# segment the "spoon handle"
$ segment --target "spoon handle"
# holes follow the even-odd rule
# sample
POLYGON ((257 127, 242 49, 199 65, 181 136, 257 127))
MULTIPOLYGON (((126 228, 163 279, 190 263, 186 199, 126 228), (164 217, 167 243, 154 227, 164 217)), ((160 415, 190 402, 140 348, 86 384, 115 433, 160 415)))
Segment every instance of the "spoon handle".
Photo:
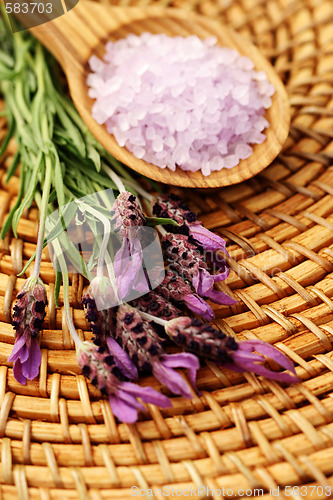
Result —
MULTIPOLYGON (((28 27, 33 35, 51 52, 62 66, 68 77, 77 72, 81 73, 92 53, 102 55, 104 47, 110 33, 133 21, 144 20, 148 12, 157 18, 165 15, 166 10, 159 7, 149 7, 149 9, 140 7, 129 7, 107 6, 84 0, 80 0, 77 4, 64 14, 59 13, 55 19, 56 13, 30 14, 15 14, 22 24, 28 27)), ((62 0, 63 7, 70 2, 75 3, 76 0, 62 0)))

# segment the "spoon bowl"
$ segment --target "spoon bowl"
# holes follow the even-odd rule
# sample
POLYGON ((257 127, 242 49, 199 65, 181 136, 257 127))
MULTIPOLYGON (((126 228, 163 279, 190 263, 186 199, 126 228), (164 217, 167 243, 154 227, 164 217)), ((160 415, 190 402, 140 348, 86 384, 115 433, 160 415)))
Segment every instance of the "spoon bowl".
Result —
MULTIPOLYGON (((290 116, 288 97, 282 82, 271 65, 253 44, 219 22, 190 12, 172 8, 150 7, 117 7, 81 0, 76 6, 64 15, 30 30, 53 54, 62 66, 67 78, 71 96, 82 118, 96 139, 116 158, 139 173, 154 180, 172 185, 197 188, 214 188, 238 183, 252 177, 268 166, 281 150, 289 132, 290 116), (90 72, 88 61, 92 54, 102 58, 104 54, 106 42, 126 37, 130 33, 138 35, 144 32, 161 33, 171 36, 181 36, 196 35, 201 38, 216 36, 219 45, 235 49, 252 60, 257 71, 263 70, 275 88, 275 93, 272 98, 272 105, 266 112, 265 117, 271 126, 265 130, 266 140, 261 144, 253 145, 253 153, 248 159, 240 161, 238 165, 230 169, 223 169, 205 176, 200 172, 188 172, 177 168, 174 173, 167 168, 163 169, 137 158, 124 147, 120 147, 113 136, 109 134, 105 126, 97 123, 92 117, 91 112, 94 101, 88 95, 87 77, 90 72)), ((25 24, 23 17, 21 21, 25 24)))

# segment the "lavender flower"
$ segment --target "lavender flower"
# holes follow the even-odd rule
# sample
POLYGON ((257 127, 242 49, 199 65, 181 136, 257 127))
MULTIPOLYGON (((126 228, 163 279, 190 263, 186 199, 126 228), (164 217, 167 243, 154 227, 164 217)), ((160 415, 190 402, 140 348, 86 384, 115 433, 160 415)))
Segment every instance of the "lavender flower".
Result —
POLYGON ((176 221, 179 225, 178 227, 170 225, 164 227, 170 232, 171 232, 184 234, 193 238, 205 251, 221 251, 228 256, 228 253, 225 247, 225 240, 219 236, 204 228, 194 212, 190 210, 187 204, 174 194, 159 196, 153 206, 153 214, 159 217, 169 217, 176 221))
POLYGON ((163 296, 159 295, 156 291, 151 291, 147 294, 135 300, 131 301, 130 305, 139 310, 150 314, 158 317, 165 320, 169 320, 181 316, 181 311, 178 309, 163 296))
POLYGON ((114 229, 118 234, 122 243, 114 258, 114 270, 115 270, 118 295, 120 299, 125 298, 132 288, 142 293, 147 293, 150 289, 142 269, 142 264, 143 254, 139 236, 141 232, 141 228, 146 224, 146 220, 138 202, 135 196, 127 191, 123 191, 116 199, 111 213, 114 229))
POLYGON ((130 360, 128 356, 111 336, 114 336, 116 331, 116 308, 107 308, 107 304, 114 303, 114 293, 111 285, 107 278, 103 277, 101 278, 97 277, 92 280, 83 298, 82 302, 86 311, 86 318, 94 335, 93 343, 99 347, 99 353, 108 352, 114 356, 115 363, 125 376, 130 379, 138 379, 138 374, 137 369, 130 360), (98 310, 96 302, 106 309, 98 310))
POLYGON ((216 303, 227 305, 234 305, 236 301, 223 292, 214 289, 214 282, 223 280, 227 277, 229 272, 226 267, 223 272, 216 275, 211 275, 208 270, 207 265, 198 247, 189 241, 188 237, 184 235, 167 233, 162 239, 162 246, 165 257, 169 263, 169 269, 179 276, 191 283, 198 295, 204 298, 207 298, 216 303))
MULTIPOLYGON (((184 281, 183 279, 170 271, 166 271, 165 276, 162 282, 155 290, 155 291, 166 299, 180 304, 184 303, 189 309, 198 314, 208 321, 212 320, 214 316, 213 310, 211 308, 204 300, 195 293, 194 294, 189 283, 184 281)), ((152 311, 146 311, 154 315, 152 311)), ((161 319, 167 319, 166 317, 161 319)))
POLYGON ((108 307, 108 304, 113 303, 114 295, 110 282, 105 278, 100 278, 96 277, 91 282, 82 299, 82 303, 86 313, 86 318, 90 325, 91 330, 94 335, 93 341, 97 346, 106 347, 106 340, 110 335, 114 335, 116 318, 116 309, 108 307), (106 307, 101 310, 99 310, 97 306, 96 299, 98 304, 106 307))
POLYGON ((11 354, 7 361, 14 362, 13 373, 16 380, 24 386, 27 379, 31 380, 38 376, 41 359, 41 353, 37 339, 37 335, 41 329, 45 314, 45 307, 47 303, 46 289, 41 280, 33 277, 26 280, 17 297, 17 301, 14 307, 13 319, 12 323, 15 331, 15 343, 11 354))
POLYGON ((152 372, 155 377, 163 384, 167 386, 173 393, 182 395, 188 398, 192 398, 192 394, 188 385, 181 375, 173 370, 173 368, 187 368, 191 383, 195 388, 195 383, 196 373, 199 367, 199 363, 197 357, 192 354, 186 353, 182 353, 170 355, 165 354, 164 346, 165 342, 157 333, 150 322, 143 319, 138 311, 127 305, 119 307, 117 315, 117 334, 116 339, 128 353, 133 363, 138 367, 139 371, 146 373, 152 372))
POLYGON ((197 319, 192 319, 188 317, 181 317, 168 321, 165 326, 165 331, 175 343, 183 347, 187 351, 193 352, 199 356, 208 358, 233 370, 241 372, 250 371, 259 375, 263 375, 269 378, 288 383, 294 383, 298 381, 293 364, 288 358, 272 345, 260 340, 254 340, 238 342, 232 337, 226 335, 212 326, 203 323, 197 319), (262 364, 265 360, 264 356, 268 357, 293 374, 271 371, 262 364))
POLYGON ((154 404, 164 408, 172 405, 168 398, 149 387, 142 387, 127 381, 122 380, 123 374, 115 362, 114 357, 105 352, 101 353, 97 347, 87 341, 82 343, 79 347, 77 355, 78 363, 84 375, 90 379, 95 386, 99 388, 102 393, 108 396, 110 405, 114 414, 121 422, 132 423, 136 421, 138 417, 138 410, 144 410, 144 406, 136 399, 139 397, 145 402, 154 404))

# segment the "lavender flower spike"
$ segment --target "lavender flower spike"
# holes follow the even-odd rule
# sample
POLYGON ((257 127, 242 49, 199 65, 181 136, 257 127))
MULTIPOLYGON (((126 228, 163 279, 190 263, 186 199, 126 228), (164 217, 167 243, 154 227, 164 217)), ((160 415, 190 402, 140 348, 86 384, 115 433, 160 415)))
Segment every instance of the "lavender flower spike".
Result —
POLYGON ((82 299, 82 303, 86 311, 86 318, 94 335, 93 343, 99 347, 99 352, 108 352, 114 356, 115 362, 118 367, 124 376, 130 379, 138 379, 138 374, 137 369, 130 360, 128 356, 111 336, 115 336, 116 326, 116 307, 106 307, 114 301, 114 291, 108 279, 104 277, 96 277, 91 282, 82 299), (104 307, 104 309, 98 310, 97 305, 104 307))
POLYGON ((91 282, 82 299, 82 304, 86 313, 86 318, 94 335, 94 343, 98 346, 106 346, 106 341, 109 336, 112 335, 112 331, 115 331, 115 319, 116 313, 115 308, 109 306, 114 304, 115 297, 112 287, 108 279, 104 277, 95 277, 91 282))
MULTIPOLYGON (((194 293, 190 285, 184 281, 181 277, 176 275, 170 271, 167 271, 162 282, 155 290, 155 291, 167 300, 182 304, 183 303, 191 310, 205 319, 209 321, 213 320, 214 314, 212 308, 198 295, 194 293)), ((150 311, 144 311, 153 314, 154 316, 154 313, 150 311)), ((172 319, 170 318, 161 318, 164 319, 172 319)))
POLYGON ((191 283, 198 295, 204 298, 208 298, 215 303, 227 305, 232 305, 237 302, 225 293, 214 289, 214 282, 224 280, 230 272, 226 266, 218 275, 211 275, 208 270, 207 265, 202 256, 199 248, 190 242, 186 235, 167 233, 162 239, 162 246, 166 260, 169 262, 169 269, 179 276, 191 283))
POLYGON ((130 305, 139 310, 168 321, 169 320, 178 317, 182 315, 180 310, 176 307, 163 296, 158 294, 156 291, 150 291, 149 293, 135 300, 131 301, 130 305))
POLYGON ((159 196, 153 207, 153 214, 159 217, 167 217, 171 218, 177 222, 180 226, 166 226, 166 229, 170 232, 180 232, 183 234, 190 236, 206 250, 215 252, 221 250, 224 254, 228 255, 225 245, 226 243, 224 239, 212 232, 206 229, 197 218, 196 214, 190 210, 187 204, 174 194, 159 196))
POLYGON ((116 199, 111 213, 114 230, 117 231, 121 241, 121 247, 117 252, 114 259, 114 268, 116 279, 118 294, 120 299, 126 298, 131 289, 133 289, 146 294, 149 290, 149 286, 142 270, 142 264, 143 254, 139 236, 142 226, 146 225, 146 220, 138 202, 135 196, 129 192, 123 191, 116 199))
POLYGON ((197 357, 192 354, 186 353, 182 353, 169 355, 165 354, 164 345, 164 341, 154 329, 153 325, 148 321, 143 319, 139 312, 135 309, 125 304, 118 309, 117 318, 117 335, 116 339, 128 353, 131 359, 141 372, 152 373, 160 382, 168 387, 173 393, 182 395, 187 398, 192 398, 192 394, 190 388, 182 376, 173 370, 173 368, 187 368, 191 384, 195 387, 195 383, 196 373, 199 367, 199 362, 197 357))
POLYGON ((261 340, 255 340, 238 342, 232 337, 226 335, 212 326, 203 323, 197 319, 192 319, 188 317, 181 317, 169 321, 165 326, 165 331, 175 343, 181 346, 187 350, 193 352, 199 356, 208 358, 233 370, 239 372, 250 371, 259 375, 263 375, 268 378, 288 383, 295 383, 299 381, 296 375, 294 367, 292 363, 286 356, 273 346, 261 340), (267 368, 262 364, 265 360, 265 355, 276 362, 291 373, 285 373, 275 372, 267 368))
POLYGON ((134 423, 138 417, 138 410, 144 410, 144 406, 136 399, 139 397, 145 402, 157 405, 164 408, 171 406, 170 399, 149 387, 141 387, 133 383, 122 380, 122 375, 113 357, 107 353, 102 353, 91 343, 86 341, 81 343, 77 353, 78 363, 84 375, 90 379, 94 385, 100 389, 102 393, 108 396, 110 405, 114 414, 121 422, 134 423))
POLYGON ((26 280, 17 297, 17 301, 14 307, 13 319, 12 323, 15 331, 15 343, 11 354, 7 361, 14 362, 13 373, 16 380, 24 386, 27 379, 31 380, 38 376, 41 360, 41 353, 37 339, 37 335, 41 329, 45 314, 45 307, 47 303, 46 289, 42 281, 33 277, 26 280))

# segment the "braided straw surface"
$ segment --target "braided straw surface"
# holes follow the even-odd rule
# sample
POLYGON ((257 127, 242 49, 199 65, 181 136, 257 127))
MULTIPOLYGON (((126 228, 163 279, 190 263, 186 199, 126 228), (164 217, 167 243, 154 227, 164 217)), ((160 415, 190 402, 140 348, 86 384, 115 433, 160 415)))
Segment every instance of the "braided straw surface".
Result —
MULTIPOLYGON (((73 344, 65 322, 63 308, 56 310, 53 297, 54 272, 45 250, 40 276, 47 285, 49 304, 44 330, 41 337, 42 361, 39 378, 22 387, 14 379, 11 364, 7 363, 14 339, 10 318, 13 301, 24 280, 16 277, 35 249, 38 220, 35 207, 25 214, 18 227, 19 240, 9 236, 2 242, 0 257, 0 439, 1 453, 0 476, 0 498, 26 500, 94 500, 131 498, 131 487, 180 489, 206 487, 218 498, 218 489, 225 488, 225 497, 241 497, 240 489, 252 489, 252 496, 259 496, 255 489, 262 489, 263 498, 272 498, 287 485, 300 485, 299 494, 294 489, 294 498, 328 498, 333 479, 333 282, 333 5, 332 0, 176 0, 172 5, 219 18, 253 41, 272 62, 287 87, 292 108, 292 123, 289 137, 279 158, 256 178, 236 186, 213 191, 175 191, 185 197, 207 227, 224 236, 227 240, 232 272, 222 289, 240 299, 233 308, 217 306, 215 323, 241 339, 258 338, 273 343, 294 360, 302 384, 286 387, 257 376, 236 374, 208 362, 199 372, 198 385, 203 394, 190 400, 174 396, 172 409, 160 410, 150 405, 135 425, 117 424, 106 401, 78 371, 73 344)), ((15 201, 19 184, 15 177, 5 187, 3 174, 15 150, 15 143, 10 143, 10 153, 1 163, 0 186, 0 224, 15 201)), ((91 338, 80 304, 83 287, 82 277, 73 276, 71 286, 72 315, 80 337, 91 338)), ((148 377, 141 382, 160 389, 158 381, 148 377)), ((0 118, 0 139, 5 135, 5 118, 0 118)), ((160 0, 161 5, 170 5, 169 0, 160 0)))

